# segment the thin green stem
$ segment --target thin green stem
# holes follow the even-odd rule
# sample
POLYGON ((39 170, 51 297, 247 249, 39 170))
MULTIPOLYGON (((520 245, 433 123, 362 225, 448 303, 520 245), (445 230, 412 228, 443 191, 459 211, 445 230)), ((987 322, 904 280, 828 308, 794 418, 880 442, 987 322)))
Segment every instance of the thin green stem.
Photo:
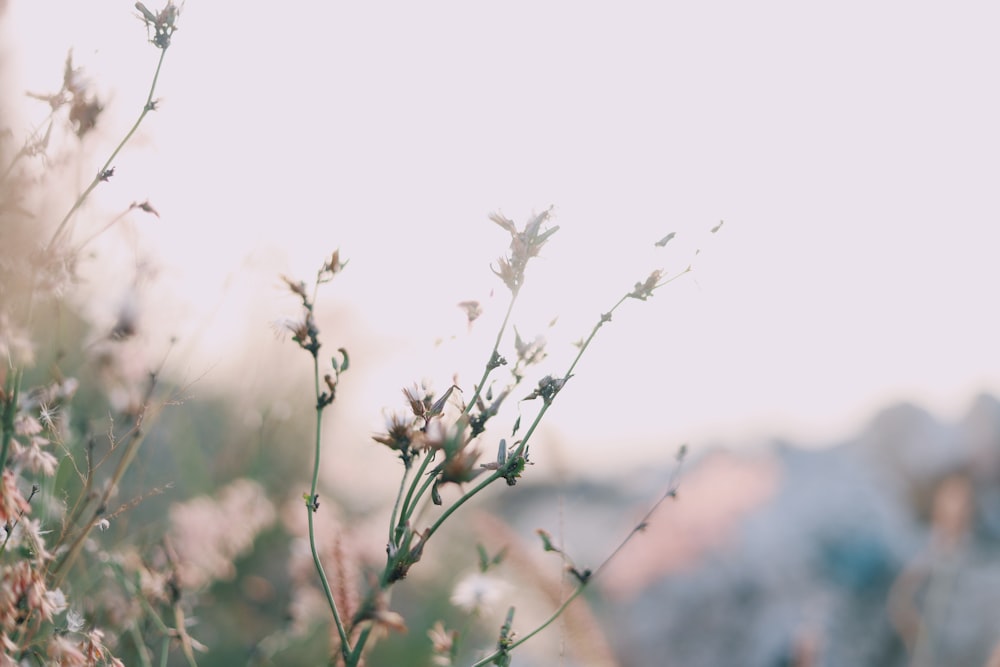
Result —
MULTIPOLYGON (((560 381, 564 384, 569 380, 575 368, 601 327, 611 320, 611 315, 628 297, 627 295, 620 298, 609 311, 603 314, 586 339, 580 346, 578 352, 560 381)), ((532 435, 554 400, 554 396, 543 401, 543 405, 526 431, 512 456, 521 456, 526 449, 532 435)))
POLYGON ((369 624, 362 631, 359 636, 354 649, 345 661, 347 667, 355 667, 359 662, 361 655, 374 626, 373 624, 369 624))
POLYGON ((135 622, 131 622, 128 628, 128 632, 136 649, 136 653, 138 657, 141 667, 152 667, 152 665, 148 649, 135 622))
POLYGON ((407 479, 411 469, 411 465, 407 464, 401 477, 399 489, 396 498, 391 515, 389 527, 389 542, 395 545, 395 540, 396 522, 402 501, 407 479))
MULTIPOLYGON (((609 310, 602 314, 599 320, 594 326, 590 333, 580 346, 578 352, 560 381, 564 384, 570 379, 575 368, 603 325, 611 321, 613 313, 631 297, 631 292, 621 297, 609 310)), ((520 443, 514 453, 515 457, 522 454, 526 448, 532 434, 551 404, 554 396, 544 402, 543 406, 522 438, 520 443)), ((688 272, 689 269, 656 285, 655 289, 662 287, 688 272)))
POLYGON ((444 511, 423 535, 423 543, 425 544, 430 538, 452 514, 474 496, 491 484, 502 477, 499 471, 495 471, 472 489, 464 494, 444 511))
POLYGON ((610 562, 614 560, 622 550, 637 534, 645 529, 652 516, 665 501, 676 496, 678 480, 680 476, 684 460, 685 444, 678 455, 677 464, 672 473, 665 492, 650 508, 612 552, 591 574, 591 580, 600 574, 610 562))
POLYGON ((155 108, 153 98, 161 69, 167 50, 165 46, 161 51, 145 104, 138 118, 104 164, 98 171, 89 185, 79 196, 55 230, 46 247, 46 252, 52 249, 59 237, 63 232, 74 215, 91 193, 100 183, 108 178, 108 171, 113 161, 138 129, 147 114, 155 108))
POLYGON ((168 663, 169 654, 169 650, 171 638, 169 636, 165 636, 162 641, 160 659, 160 667, 167 667, 168 663))
POLYGON ((320 384, 318 354, 313 353, 314 381, 314 390, 317 401, 316 408, 316 416, 313 471, 309 496, 306 503, 306 508, 308 515, 308 530, 310 546, 314 564, 318 574, 336 625, 341 642, 341 652, 346 662, 350 656, 351 650, 348 636, 339 612, 327 577, 320 559, 316 543, 314 523, 314 515, 318 507, 317 490, 321 456, 322 415, 324 407, 320 402, 319 398, 321 394, 320 384))
MULTIPOLYGON (((423 534, 422 541, 424 545, 450 515, 466 502, 493 482, 502 477, 497 471, 496 471, 446 509, 434 524, 423 534)), ((349 667, 356 665, 358 660, 371 632, 372 626, 368 625, 361 633, 358 638, 353 651, 349 656, 345 656, 345 664, 349 667)), ((390 557, 380 585, 384 588, 387 586, 388 578, 394 567, 394 561, 390 557)), ((413 538, 411 533, 403 545, 399 549, 399 553, 407 554, 409 550, 409 540, 413 538)), ((424 489, 429 485, 425 482, 424 489)), ((409 509, 412 513, 413 506, 409 509)))
POLYGON ((471 410, 476 403, 491 372, 496 367, 493 362, 497 358, 499 347, 508 324, 517 298, 517 293, 513 293, 510 300, 502 323, 498 332, 492 349, 479 382, 475 385, 475 389, 472 397, 468 402, 463 414, 469 414, 471 410))
POLYGON ((568 379, 571 374, 602 326, 611 321, 611 315, 629 298, 627 295, 622 297, 614 304, 610 310, 603 314, 588 336, 580 347, 576 356, 565 374, 564 379, 568 379))
MULTIPOLYGON (((547 628, 552 623, 559 618, 569 605, 582 593, 586 586, 585 584, 580 584, 568 597, 550 616, 547 620, 523 637, 511 644, 505 651, 509 652, 526 642, 547 628)), ((497 650, 474 663, 471 667, 484 667, 492 663, 495 659, 501 655, 501 651, 497 650)))
POLYGON ((0 446, 0 470, 4 469, 9 452, 9 448, 15 431, 14 424, 18 404, 20 388, 23 377, 23 368, 17 367, 13 373, 8 373, 5 389, 5 400, 3 404, 1 445, 0 446))
MULTIPOLYGON (((630 292, 619 299, 608 311, 601 315, 600 319, 583 343, 581 344, 578 352, 563 378, 564 380, 568 380, 576 366, 598 332, 603 325, 611 321, 611 317, 615 311, 625 303, 629 298, 633 298, 634 293, 630 292)), ((690 266, 687 269, 671 277, 660 282, 653 287, 651 291, 658 289, 674 281, 691 271, 690 266)))
POLYGON ((427 468, 433 457, 428 452, 425 456, 413 479, 411 480, 411 484, 403 503, 401 510, 399 522, 394 530, 399 531, 412 514, 412 507, 411 503, 415 504, 416 500, 420 498, 425 489, 421 491, 414 500, 414 494, 422 479, 427 468))
MULTIPOLYGON (((562 379, 563 384, 569 380, 578 363, 603 325, 611 321, 612 314, 630 297, 630 293, 620 298, 601 318, 581 345, 579 350, 562 379)), ((547 620, 504 650, 510 652, 544 630, 561 616, 567 608, 585 589, 587 582, 581 582, 565 601, 553 612, 547 620)), ((652 514, 667 497, 671 497, 671 493, 674 483, 672 478, 670 488, 647 513, 637 528, 633 529, 625 539, 616 548, 609 557, 602 562, 588 580, 588 582, 608 564, 636 534, 652 514)), ((521 456, 526 448, 531 436, 552 403, 554 396, 544 401, 543 405, 522 438, 513 456, 521 456)), ((438 527, 457 507, 498 477, 499 473, 495 474, 461 498, 443 514, 425 535, 425 542, 438 527)), ((502 655, 499 649, 472 664, 472 667, 485 667, 502 655)), ((658 284, 657 289, 688 272, 684 272, 658 284)))
MULTIPOLYGON (((153 608, 145 596, 137 592, 139 587, 137 582, 131 581, 127 576, 121 564, 113 561, 108 561, 108 566, 121 587, 130 598, 137 598, 148 617, 159 630, 167 641, 167 647, 172 636, 172 631, 153 608)), ((128 630, 134 644, 141 663, 144 667, 151 667, 151 656, 139 629, 137 620, 129 624, 128 630)))
MULTIPOLYGON (((570 595, 553 613, 547 620, 523 637, 505 649, 508 652, 524 643, 545 629, 562 615, 571 602, 582 593, 586 586, 598 576, 611 561, 615 559, 628 542, 632 540, 636 534, 643 530, 652 516, 666 499, 675 497, 677 484, 683 464, 683 458, 686 447, 682 447, 677 458, 677 464, 669 480, 667 490, 652 506, 629 533, 600 565, 589 575, 585 581, 580 581, 577 587, 570 595)), ((483 667, 489 664, 501 654, 499 649, 474 664, 472 667, 483 667)))
POLYGON ((416 509, 427 490, 435 482, 437 468, 430 474, 425 476, 423 483, 412 502, 407 507, 405 512, 401 517, 400 522, 400 526, 405 526, 407 522, 411 519, 416 509))

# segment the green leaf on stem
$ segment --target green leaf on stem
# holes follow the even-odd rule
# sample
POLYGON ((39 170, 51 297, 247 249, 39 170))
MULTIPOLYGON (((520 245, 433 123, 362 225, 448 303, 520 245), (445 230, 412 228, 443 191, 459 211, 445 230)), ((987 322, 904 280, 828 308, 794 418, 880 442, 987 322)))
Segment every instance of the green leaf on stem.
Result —
POLYGON ((554 545, 550 534, 543 529, 537 529, 536 532, 542 540, 544 552, 552 552, 561 553, 561 550, 554 545))

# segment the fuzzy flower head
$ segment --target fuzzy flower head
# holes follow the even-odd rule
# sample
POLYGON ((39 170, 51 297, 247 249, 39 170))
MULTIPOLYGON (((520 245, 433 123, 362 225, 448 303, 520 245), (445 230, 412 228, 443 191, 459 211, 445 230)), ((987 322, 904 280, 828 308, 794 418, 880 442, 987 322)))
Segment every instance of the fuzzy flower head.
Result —
POLYGON ((450 425, 446 425, 440 418, 430 421, 424 429, 425 447, 432 452, 441 451, 444 455, 444 461, 439 467, 439 485, 450 483, 461 484, 472 480, 484 471, 476 465, 482 452, 470 444, 472 432, 469 427, 470 419, 466 414, 450 425))
POLYGON ((340 259, 339 249, 333 252, 329 259, 324 262, 319 272, 318 279, 319 282, 327 282, 330 280, 346 266, 347 262, 340 259))
MULTIPOLYGON (((78 137, 82 138, 89 132, 95 128, 103 107, 99 99, 89 91, 90 83, 80 69, 73 66, 72 51, 65 60, 62 87, 57 93, 49 94, 28 93, 29 97, 48 103, 53 112, 68 104, 69 108, 68 117, 74 127, 78 137)), ((29 154, 43 154, 48 144, 52 125, 42 138, 29 148, 29 154)))
POLYGON ((419 385, 415 383, 409 387, 403 389, 403 393, 414 415, 424 420, 425 424, 429 423, 433 418, 442 416, 448 404, 449 400, 455 389, 459 388, 455 385, 450 386, 440 397, 435 397, 426 382, 419 385))
POLYGON ((29 469, 35 473, 40 473, 46 476, 52 476, 55 472, 58 462, 55 456, 49 452, 41 449, 49 444, 48 440, 40 436, 31 436, 23 440, 27 441, 22 444, 16 440, 12 440, 11 460, 20 466, 29 469))
POLYGON ((427 384, 423 382, 419 384, 415 383, 401 390, 413 414, 418 417, 425 417, 433 404, 433 393, 427 384))
POLYGON ((542 232, 541 225, 548 220, 551 214, 551 207, 531 219, 522 231, 518 231, 513 221, 498 213, 491 214, 490 219, 511 234, 510 254, 498 260, 498 268, 493 271, 515 295, 523 285, 525 268, 529 259, 538 255, 541 249, 551 235, 559 229, 558 225, 542 232))
POLYGON ((11 525, 20 519, 22 514, 30 511, 30 506, 18 487, 18 479, 10 468, 3 470, 0 480, 0 524, 11 525))
POLYGON ((431 641, 434 655, 433 660, 433 664, 443 667, 448 667, 454 664, 455 655, 457 651, 459 634, 457 630, 447 631, 442 623, 439 619, 428 631, 428 636, 431 641))
POLYGON ((470 330, 474 321, 482 315, 483 309, 479 301, 471 300, 458 302, 457 306, 465 313, 470 330))
POLYGON ((78 640, 68 635, 62 635, 56 634, 51 637, 47 649, 48 656, 53 662, 50 664, 61 665, 65 665, 69 667, 84 667, 89 664, 87 656, 78 640))
POLYGON ((529 366, 540 364, 547 357, 546 348, 546 340, 544 336, 540 335, 536 336, 534 340, 524 340, 515 326, 515 348, 517 359, 511 372, 517 381, 523 379, 525 369, 529 366))
POLYGON ((66 616, 66 629, 70 632, 76 633, 82 631, 85 624, 85 620, 83 615, 78 609, 69 609, 66 616))
POLYGON ((481 450, 467 444, 458 449, 451 452, 446 451, 446 458, 441 469, 440 484, 453 483, 459 485, 471 481, 483 473, 484 469, 477 465, 481 455, 481 450))
POLYGON ((317 354, 321 344, 318 339, 319 332, 311 311, 305 310, 301 318, 282 318, 272 323, 277 337, 281 338, 290 333, 292 340, 302 348, 313 354, 317 354))
POLYGON ((29 556, 37 563, 44 563, 53 559, 53 554, 47 550, 44 538, 48 531, 43 531, 39 520, 24 518, 15 524, 11 532, 12 542, 17 544, 21 547, 22 553, 29 556))
POLYGON ((385 425, 385 434, 373 436, 375 441, 385 445, 394 451, 399 452, 399 457, 408 468, 410 463, 424 445, 425 441, 424 433, 417 428, 413 417, 405 413, 394 411, 386 414, 385 425))
POLYGON ((476 615, 489 612, 502 600, 507 590, 506 582, 480 572, 474 572, 463 577, 456 586, 450 598, 452 603, 468 613, 476 615))
POLYGON ((633 291, 628 294, 629 297, 644 301, 653 296, 654 290, 661 286, 662 270, 655 270, 642 282, 636 282, 633 291))
POLYGON ((170 46, 172 34, 177 30, 176 23, 180 10, 169 0, 164 8, 155 14, 141 2, 136 2, 135 6, 147 28, 153 30, 150 40, 157 48, 164 50, 170 46))

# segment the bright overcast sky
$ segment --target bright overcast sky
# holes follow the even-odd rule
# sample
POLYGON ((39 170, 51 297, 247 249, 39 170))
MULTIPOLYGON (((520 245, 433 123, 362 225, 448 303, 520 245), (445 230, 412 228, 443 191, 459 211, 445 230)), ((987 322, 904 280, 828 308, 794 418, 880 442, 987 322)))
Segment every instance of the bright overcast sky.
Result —
MULTIPOLYGON (((522 331, 529 335, 559 314, 549 338, 556 354, 582 335, 600 312, 655 267, 677 272, 700 247, 694 272, 647 303, 629 303, 583 363, 552 422, 559 435, 582 446, 639 439, 671 448, 683 440, 753 440, 773 433, 822 443, 848 435, 887 401, 914 400, 947 417, 956 416, 978 390, 1000 391, 1000 315, 997 310, 1000 236, 1000 99, 995 90, 1000 12, 992 3, 592 2, 258 3, 189 0, 163 68, 158 94, 162 99, 98 201, 110 211, 148 197, 163 215, 159 222, 135 221, 143 240, 161 251, 161 288, 184 307, 169 322, 203 350, 189 362, 222 376, 245 362, 230 357, 234 339, 274 344, 266 321, 293 309, 275 286, 278 271, 306 277, 335 246, 352 260, 340 283, 324 294, 333 304, 354 303, 353 329, 380 341, 364 391, 373 413, 398 399, 397 387, 426 373, 442 388, 455 370, 471 385, 473 369, 419 367, 434 339, 464 331, 455 302, 497 291, 487 310, 500 310, 502 287, 487 268, 507 243, 486 215, 497 209, 518 221, 553 204, 556 233, 529 279, 522 331), (652 242, 675 230, 678 241, 658 250, 652 242), (716 236, 706 232, 721 219, 726 224, 716 236)), ((67 3, 58 17, 52 3, 12 0, 5 37, 19 37, 21 86, 57 89, 68 45, 109 100, 102 137, 120 137, 142 104, 156 57, 128 3, 67 3)))

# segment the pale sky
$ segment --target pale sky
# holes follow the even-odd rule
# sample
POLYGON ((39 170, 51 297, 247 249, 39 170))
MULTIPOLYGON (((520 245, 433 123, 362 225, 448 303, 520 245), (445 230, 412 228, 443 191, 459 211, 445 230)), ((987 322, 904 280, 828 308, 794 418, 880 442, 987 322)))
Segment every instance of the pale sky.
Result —
MULTIPOLYGON (((1000 315, 997 311, 1000 235, 1000 98, 995 89, 1000 11, 991 3, 593 2, 269 3, 192 0, 186 4, 157 88, 162 104, 119 160, 114 180, 100 190, 94 206, 112 212, 148 197, 163 217, 116 231, 127 248, 156 249, 161 272, 152 290, 162 325, 188 344, 180 373, 221 384, 235 372, 265 388, 270 379, 249 360, 277 347, 267 321, 295 311, 278 287, 277 272, 305 278, 338 246, 351 265, 321 299, 350 320, 332 318, 326 328, 333 348, 339 331, 371 345, 366 374, 355 381, 364 424, 378 424, 381 406, 398 406, 398 387, 424 376, 443 389, 455 370, 470 384, 485 354, 481 345, 469 356, 458 300, 477 298, 488 302, 483 324, 503 308, 503 287, 487 266, 507 248, 503 232, 486 218, 495 209, 519 222, 552 205, 558 231, 529 275, 519 329, 532 336, 558 315, 550 340, 554 373, 598 315, 653 268, 681 271, 699 247, 694 272, 645 303, 628 303, 582 363, 551 416, 551 436, 591 454, 636 441, 628 460, 672 452, 678 443, 752 442, 774 434, 824 444, 850 435, 887 402, 913 399, 945 418, 956 418, 978 391, 1000 392, 1000 315), (671 230, 679 234, 664 250, 652 245, 671 230), (458 334, 459 339, 434 349, 433 340, 458 334)), ((130 4, 11 1, 3 40, 15 40, 21 87, 42 91, 58 88, 68 46, 108 101, 91 161, 96 169, 143 104, 156 57, 130 4)), ((27 102, 22 133, 41 110, 27 102)), ((492 334, 476 325, 480 343, 492 334)))

